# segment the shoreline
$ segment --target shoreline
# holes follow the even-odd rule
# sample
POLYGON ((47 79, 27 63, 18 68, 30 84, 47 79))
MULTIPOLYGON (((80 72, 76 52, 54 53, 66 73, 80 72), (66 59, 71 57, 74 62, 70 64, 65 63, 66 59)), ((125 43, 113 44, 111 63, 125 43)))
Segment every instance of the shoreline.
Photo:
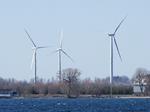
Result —
MULTIPOLYGON (((81 98, 85 99, 83 98, 87 99, 85 98, 94 99, 150 99, 150 96, 141 96, 127 95, 113 95, 112 98, 108 95, 95 96, 91 95, 80 95, 79 97, 75 97, 69 98, 65 95, 45 95, 47 96, 41 95, 30 95, 28 96, 24 96, 12 97, 9 99, 13 98, 11 99, 65 99, 63 98, 70 99, 83 99, 81 98)), ((5 99, 4 97, 3 99, 5 99)))

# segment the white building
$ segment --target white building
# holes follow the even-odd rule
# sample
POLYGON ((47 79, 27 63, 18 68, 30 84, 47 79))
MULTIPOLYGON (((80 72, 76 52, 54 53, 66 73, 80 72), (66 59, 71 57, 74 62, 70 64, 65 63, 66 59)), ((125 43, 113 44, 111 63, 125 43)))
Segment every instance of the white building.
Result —
POLYGON ((140 94, 145 92, 147 84, 145 80, 144 78, 140 84, 138 81, 134 81, 133 86, 133 90, 134 94, 140 94))

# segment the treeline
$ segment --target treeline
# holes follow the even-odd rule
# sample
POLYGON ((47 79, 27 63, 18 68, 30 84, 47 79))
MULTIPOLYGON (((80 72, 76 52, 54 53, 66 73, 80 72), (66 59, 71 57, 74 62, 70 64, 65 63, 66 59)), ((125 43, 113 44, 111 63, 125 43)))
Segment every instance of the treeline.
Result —
MULTIPOLYGON (((110 78, 102 79, 97 78, 93 81, 89 79, 82 80, 80 87, 81 87, 80 93, 83 94, 89 94, 98 96, 102 95, 106 95, 110 94, 110 84, 108 79, 110 78)), ((113 87, 112 91, 113 89, 113 94, 117 94, 117 95, 121 94, 125 95, 126 94, 132 94, 133 92, 133 88, 131 84, 132 83, 115 83, 115 81, 113 87)))
MULTIPOLYGON (((37 95, 66 95, 69 97, 73 96, 86 95, 91 95, 95 96, 106 95, 110 94, 110 89, 109 78, 99 79, 101 78, 95 78, 95 80, 91 80, 90 78, 82 79, 81 81, 80 76, 81 72, 77 69, 74 69, 70 68, 62 71, 62 81, 57 80, 53 79, 49 80, 39 79, 37 80, 36 85, 33 80, 29 81, 20 81, 13 79, 6 79, 0 78, 0 88, 1 90, 5 89, 9 89, 17 92, 20 96, 37 95)), ((132 94, 133 92, 133 90, 131 82, 128 77, 124 76, 121 77, 117 76, 119 77, 114 77, 113 92, 113 94, 132 94)))

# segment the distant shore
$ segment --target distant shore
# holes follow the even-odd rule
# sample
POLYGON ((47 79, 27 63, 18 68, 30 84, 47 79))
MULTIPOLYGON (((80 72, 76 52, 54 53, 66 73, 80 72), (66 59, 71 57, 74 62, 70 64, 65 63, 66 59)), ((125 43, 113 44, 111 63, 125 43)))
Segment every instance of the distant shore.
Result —
MULTIPOLYGON (((22 96, 14 97, 12 98, 19 99, 33 99, 31 98, 36 99, 58 99, 61 98, 59 99, 64 98, 72 99, 70 98, 69 98, 65 95, 25 95, 27 96, 22 96)), ((120 99, 149 99, 150 97, 150 96, 142 96, 128 95, 113 95, 112 98, 120 99)), ((80 98, 88 98, 93 99, 91 98, 95 99, 94 98, 104 99, 107 98, 105 99, 109 98, 107 99, 111 98, 109 95, 93 96, 95 95, 81 95, 78 97, 72 97, 73 99, 80 98)))
POLYGON ((119 98, 128 99, 149 99, 150 97, 150 96, 128 96, 126 97, 122 96, 119 98))

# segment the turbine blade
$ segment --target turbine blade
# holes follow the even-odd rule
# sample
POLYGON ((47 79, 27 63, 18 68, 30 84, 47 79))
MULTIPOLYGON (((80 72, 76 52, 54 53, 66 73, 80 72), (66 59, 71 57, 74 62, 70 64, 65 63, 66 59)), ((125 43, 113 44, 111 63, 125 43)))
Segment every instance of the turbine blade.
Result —
POLYGON ((71 55, 70 57, 64 50, 60 50, 73 62, 74 62, 72 58, 71 59, 71 55))
POLYGON ((41 46, 36 48, 40 49, 45 48, 50 48, 50 46, 41 46))
POLYGON ((60 50, 56 50, 50 53, 52 53, 53 54, 58 52, 60 50))
POLYGON ((115 30, 114 35, 115 35, 119 28, 126 18, 128 16, 124 17, 120 23, 115 30))
POLYGON ((60 48, 62 48, 63 35, 63 30, 61 28, 60 35, 60 48))
POLYGON ((34 49, 32 57, 31 66, 30 66, 32 70, 34 62, 35 58, 36 49, 34 49))
POLYGON ((116 39, 114 36, 114 40, 117 50, 119 56, 121 61, 122 61, 122 58, 117 44, 116 39))
POLYGON ((36 45, 30 36, 26 29, 24 29, 28 37, 34 46, 35 48, 36 46, 36 45))

